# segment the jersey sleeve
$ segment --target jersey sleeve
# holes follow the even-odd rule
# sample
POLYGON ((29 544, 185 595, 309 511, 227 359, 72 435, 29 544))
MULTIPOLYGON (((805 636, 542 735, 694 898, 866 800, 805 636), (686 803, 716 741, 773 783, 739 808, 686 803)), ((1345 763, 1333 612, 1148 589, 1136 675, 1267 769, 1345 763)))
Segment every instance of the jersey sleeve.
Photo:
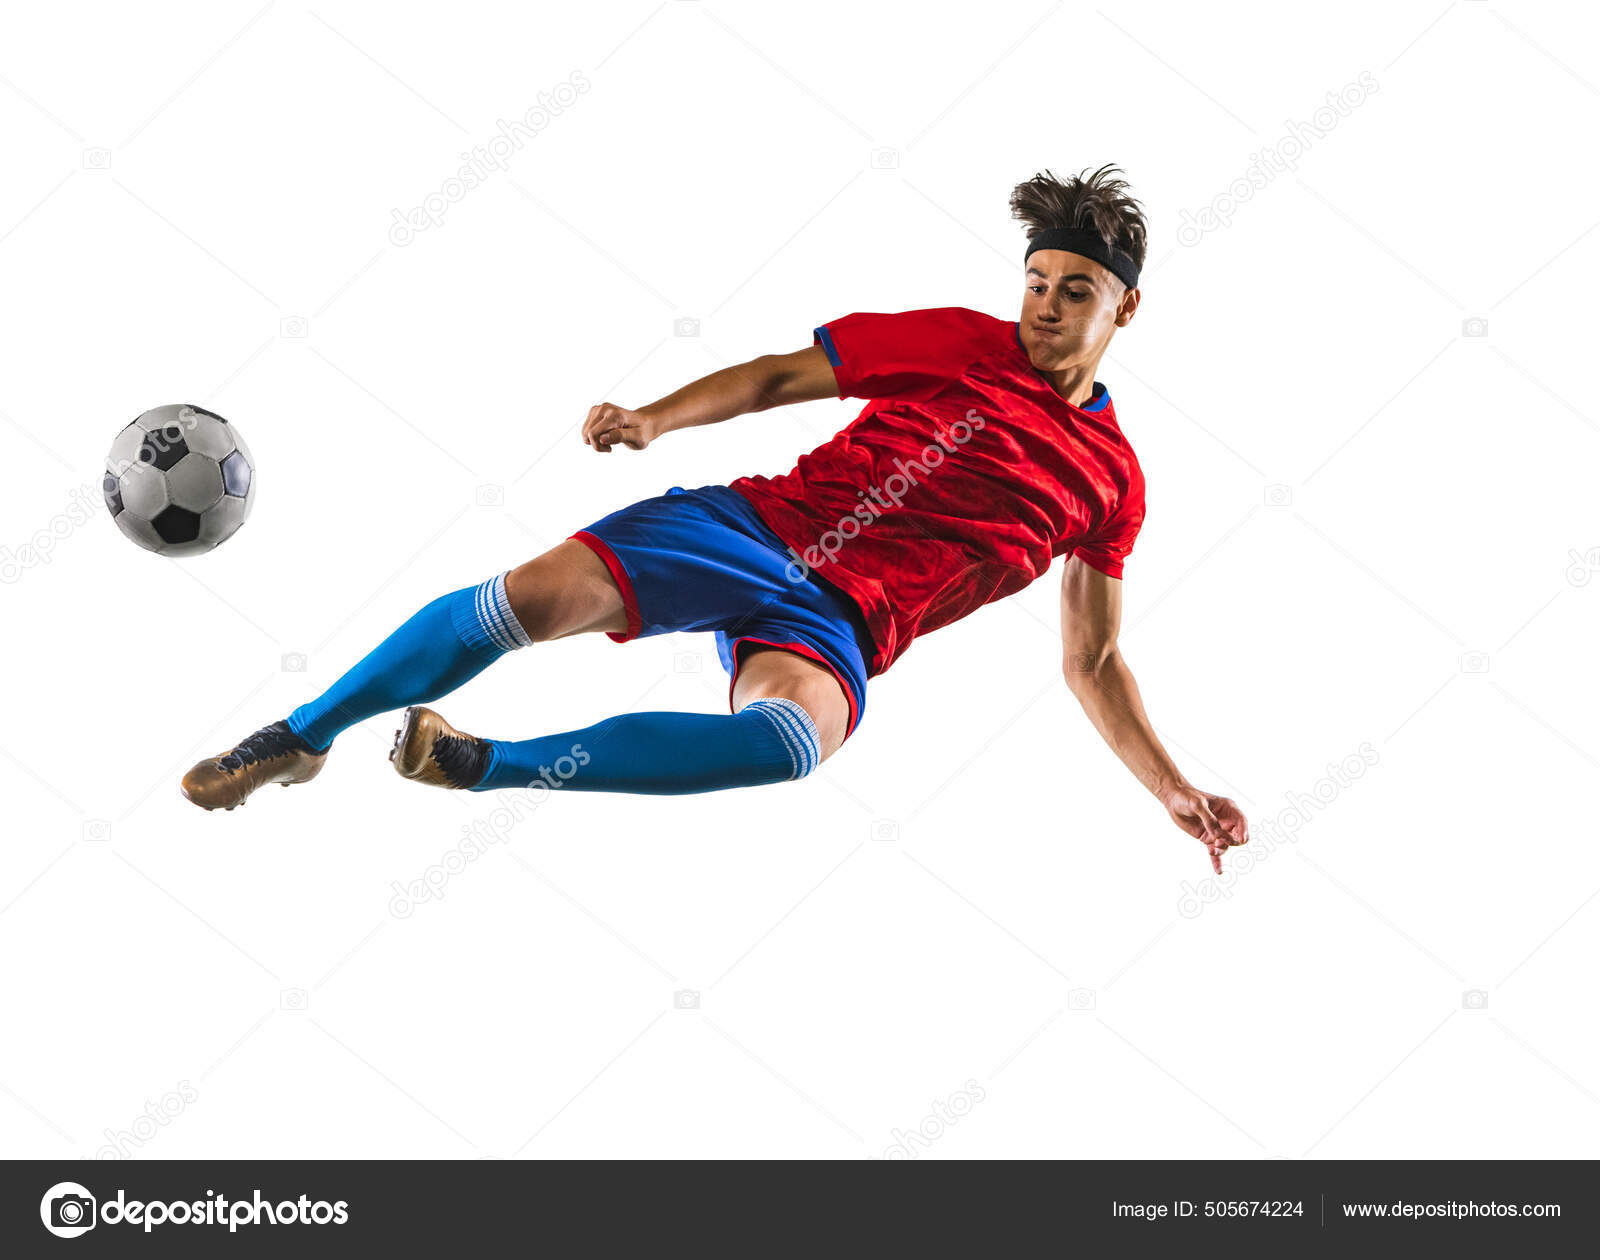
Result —
POLYGON ((1072 552, 1092 567, 1110 577, 1119 579, 1123 577, 1124 563, 1131 551, 1144 519, 1145 509, 1142 482, 1135 485, 1136 493, 1130 493, 1102 527, 1077 545, 1072 552))
POLYGON ((897 313, 853 313, 814 329, 814 344, 822 345, 834 370, 840 398, 926 400, 938 394, 948 382, 960 377, 975 360, 996 348, 997 330, 1010 327, 992 317, 962 308, 941 308, 897 313))

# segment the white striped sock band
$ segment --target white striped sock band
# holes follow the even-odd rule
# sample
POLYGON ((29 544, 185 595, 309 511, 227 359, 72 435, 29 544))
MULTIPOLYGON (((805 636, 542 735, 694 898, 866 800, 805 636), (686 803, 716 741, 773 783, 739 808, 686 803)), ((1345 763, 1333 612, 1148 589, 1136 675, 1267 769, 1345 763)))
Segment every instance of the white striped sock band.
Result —
POLYGON ((511 610, 505 587, 505 573, 481 584, 474 593, 474 606, 479 627, 492 643, 503 652, 531 645, 532 641, 511 610))
POLYGON ((808 712, 795 701, 785 698, 766 698, 753 701, 743 711, 759 710, 773 725, 788 752, 794 772, 790 779, 798 779, 815 770, 820 763, 820 740, 814 723, 808 712))

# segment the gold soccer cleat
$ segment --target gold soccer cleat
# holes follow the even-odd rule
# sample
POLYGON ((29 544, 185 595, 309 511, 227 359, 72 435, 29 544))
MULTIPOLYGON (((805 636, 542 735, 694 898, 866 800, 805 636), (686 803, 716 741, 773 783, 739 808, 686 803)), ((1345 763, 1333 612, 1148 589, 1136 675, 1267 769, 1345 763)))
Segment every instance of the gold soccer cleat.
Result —
POLYGON ((489 761, 490 748, 487 742, 457 730, 431 709, 415 705, 405 710, 403 724, 396 734, 390 758, 400 776, 428 785, 457 789, 471 788, 481 781, 489 761))
POLYGON ((220 808, 230 810, 244 803, 255 790, 270 783, 288 785, 308 782, 320 772, 327 758, 327 751, 317 752, 291 730, 283 720, 259 729, 226 754, 196 764, 184 777, 181 786, 182 794, 191 802, 208 811, 220 808))

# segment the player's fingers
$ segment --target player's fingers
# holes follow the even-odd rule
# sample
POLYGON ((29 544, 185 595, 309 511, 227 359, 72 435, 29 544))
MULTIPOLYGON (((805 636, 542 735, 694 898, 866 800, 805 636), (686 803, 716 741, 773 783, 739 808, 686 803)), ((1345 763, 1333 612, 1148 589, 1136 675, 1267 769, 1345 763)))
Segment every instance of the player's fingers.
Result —
POLYGON ((1195 812, 1201 823, 1207 843, 1219 845, 1224 849, 1232 840, 1223 829, 1215 815, 1204 801, 1196 801, 1195 812))
POLYGON ((603 403, 590 407, 581 429, 584 442, 592 442, 599 433, 611 426, 617 409, 609 403, 603 403))
POLYGON ((1249 841, 1248 823, 1242 812, 1231 799, 1218 797, 1212 799, 1209 803, 1223 830, 1229 834, 1232 844, 1243 844, 1249 841))

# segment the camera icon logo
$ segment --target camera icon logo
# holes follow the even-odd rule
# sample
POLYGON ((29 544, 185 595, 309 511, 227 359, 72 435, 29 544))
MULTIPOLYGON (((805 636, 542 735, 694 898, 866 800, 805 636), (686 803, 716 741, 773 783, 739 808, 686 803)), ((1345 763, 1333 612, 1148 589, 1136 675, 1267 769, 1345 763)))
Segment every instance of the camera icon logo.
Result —
POLYGON ((280 336, 289 339, 303 339, 308 335, 309 327, 309 321, 303 316, 289 316, 280 319, 280 336))
POLYGON ((1280 484, 1273 484, 1266 487, 1264 493, 1264 504, 1270 508, 1285 508, 1292 506, 1293 494, 1291 486, 1280 484))
POLYGON ((1486 318, 1480 317, 1469 317, 1463 320, 1461 336, 1469 338, 1483 338, 1488 336, 1488 322, 1486 318))
POLYGON ((71 1238, 80 1236, 95 1227, 97 1220, 96 1198, 82 1185, 75 1182, 61 1182, 50 1187, 41 1198, 40 1213, 41 1221, 48 1231, 58 1237, 71 1238))
POLYGON ((1487 991, 1478 989, 1464 991, 1462 998, 1462 1008, 1470 1010, 1480 1010, 1487 1009, 1489 1004, 1489 996, 1487 991))
POLYGON ((700 322, 697 318, 687 317, 680 317, 673 322, 673 335, 680 338, 692 338, 700 336, 700 322))
POLYGON ((897 149, 890 147, 879 147, 872 150, 870 156, 870 165, 873 170, 888 170, 897 169, 900 164, 900 154, 897 149))
POLYGON ((101 147, 90 147, 82 151, 82 168, 88 170, 108 170, 111 165, 111 150, 101 147))
POLYGON ((1488 653, 1481 651, 1469 651, 1460 656, 1460 669, 1462 673, 1471 674, 1487 673, 1490 668, 1490 657, 1488 653))
POLYGON ((1089 988, 1076 988, 1069 991, 1068 998, 1068 1008, 1075 1011, 1091 1011, 1096 1009, 1096 990, 1089 988))
POLYGON ((281 655, 281 672, 305 672, 307 668, 307 658, 304 653, 296 652, 291 652, 281 655))
POLYGON ((81 829, 81 840, 92 842, 102 842, 109 841, 111 837, 111 823, 103 819, 91 819, 84 822, 81 829))
POLYGON ((891 842, 900 839, 900 829, 898 821, 891 819, 879 819, 872 822, 870 829, 870 838, 875 841, 891 842))
POLYGON ((674 993, 673 1005, 676 1010, 700 1010, 700 992, 696 990, 686 990, 679 990, 674 993))
POLYGON ((675 654, 673 667, 676 674, 696 674, 702 672, 702 658, 700 653, 691 651, 682 651, 675 654))
POLYGON ((504 488, 497 484, 484 484, 477 488, 475 497, 477 505, 481 507, 499 507, 504 505, 504 488))
POLYGON ((280 1008, 289 1011, 303 1011, 307 1009, 309 1004, 309 996, 306 990, 299 988, 289 988, 280 991, 280 1008))

